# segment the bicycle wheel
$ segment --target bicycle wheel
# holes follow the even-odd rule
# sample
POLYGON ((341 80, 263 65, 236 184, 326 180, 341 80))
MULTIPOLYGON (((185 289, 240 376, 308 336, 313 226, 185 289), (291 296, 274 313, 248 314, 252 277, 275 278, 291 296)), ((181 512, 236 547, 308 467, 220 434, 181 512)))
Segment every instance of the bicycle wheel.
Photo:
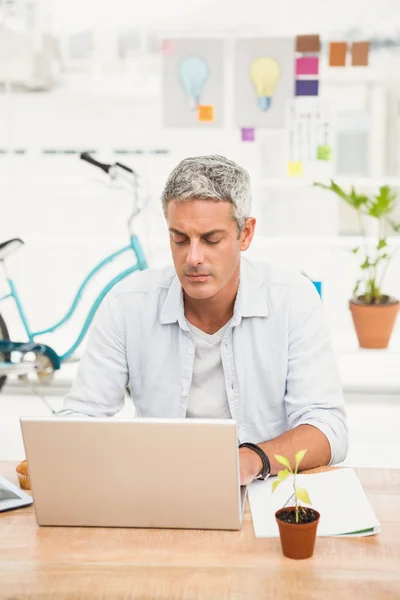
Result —
MULTIPOLYGON (((9 333, 6 324, 0 313, 0 339, 3 340, 9 340, 9 333)), ((6 362, 10 361, 10 354, 8 353, 0 353, 0 362, 6 362)), ((0 378, 0 393, 6 381, 7 377, 8 376, 3 376, 1 377, 0 378)))

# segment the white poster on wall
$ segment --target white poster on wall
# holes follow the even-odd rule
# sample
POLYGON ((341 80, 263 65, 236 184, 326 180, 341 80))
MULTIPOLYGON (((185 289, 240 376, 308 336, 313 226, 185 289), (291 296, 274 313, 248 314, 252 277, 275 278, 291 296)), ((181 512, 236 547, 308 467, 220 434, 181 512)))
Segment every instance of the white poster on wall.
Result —
POLYGON ((304 175, 313 177, 319 175, 329 176, 332 172, 332 125, 331 112, 327 102, 316 97, 298 97, 289 102, 287 108, 287 130, 286 128, 288 155, 288 176, 300 176, 304 175))
POLYGON ((238 127, 273 128, 284 128, 287 101, 294 96, 295 73, 295 38, 266 38, 264 39, 240 39, 235 42, 234 75, 234 87, 235 121, 238 127))
POLYGON ((163 67, 163 122, 166 127, 194 127, 208 128, 219 127, 223 126, 224 92, 224 40, 212 39, 171 39, 162 41, 163 67))

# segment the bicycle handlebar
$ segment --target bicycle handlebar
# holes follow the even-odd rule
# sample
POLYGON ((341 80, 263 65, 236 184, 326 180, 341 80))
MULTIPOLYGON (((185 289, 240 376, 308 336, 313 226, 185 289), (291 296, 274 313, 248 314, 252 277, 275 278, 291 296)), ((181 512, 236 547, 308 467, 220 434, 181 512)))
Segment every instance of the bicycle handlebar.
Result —
POLYGON ((89 153, 85 152, 81 153, 80 158, 85 161, 98 167, 108 174, 111 167, 111 165, 110 164, 102 163, 94 159, 89 153))
MULTIPOLYGON (((113 165, 99 162, 95 159, 87 152, 83 152, 80 156, 81 159, 101 169, 108 174, 113 165)), ((121 168, 130 173, 134 174, 134 171, 129 167, 121 163, 117 162, 116 161, 115 165, 121 168)))
POLYGON ((110 181, 113 185, 114 189, 118 188, 129 192, 133 199, 133 208, 128 221, 128 227, 131 237, 133 234, 132 224, 134 219, 144 208, 147 204, 150 198, 150 194, 145 190, 146 186, 146 181, 141 177, 131 168, 121 163, 117 162, 110 164, 100 162, 95 159, 87 152, 80 153, 80 159, 85 161, 101 169, 109 175, 110 181))
POLYGON ((117 162, 115 164, 121 168, 125 170, 130 173, 135 174, 134 170, 127 166, 121 163, 117 162))

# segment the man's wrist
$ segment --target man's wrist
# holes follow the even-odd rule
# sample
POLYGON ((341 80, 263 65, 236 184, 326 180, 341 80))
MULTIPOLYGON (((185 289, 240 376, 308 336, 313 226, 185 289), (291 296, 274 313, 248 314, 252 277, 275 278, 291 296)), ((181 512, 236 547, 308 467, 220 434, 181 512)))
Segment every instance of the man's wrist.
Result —
POLYGON ((251 464, 255 466, 253 467, 252 468, 252 472, 253 478, 254 478, 258 477, 260 473, 261 473, 263 468, 263 464, 261 459, 259 455, 249 448, 245 447, 240 448, 239 446, 239 448, 241 453, 242 453, 251 460, 251 464))
POLYGON ((269 459, 267 455, 261 447, 253 443, 246 442, 239 445, 239 449, 244 448, 250 450, 250 452, 258 458, 257 462, 256 462, 258 470, 259 471, 255 472, 254 478, 266 479, 269 475, 271 471, 271 467, 269 459))

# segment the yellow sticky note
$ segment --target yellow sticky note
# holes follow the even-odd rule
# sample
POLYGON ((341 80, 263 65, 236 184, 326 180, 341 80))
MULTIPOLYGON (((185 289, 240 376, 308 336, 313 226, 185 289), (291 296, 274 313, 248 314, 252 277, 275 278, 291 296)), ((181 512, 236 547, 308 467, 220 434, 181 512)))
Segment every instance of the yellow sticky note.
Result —
POLYGON ((291 178, 292 177, 302 176, 303 172, 303 165, 301 161, 294 161, 288 163, 288 174, 291 178))
POLYGON ((199 106, 198 107, 198 119, 199 121, 203 121, 212 122, 214 119, 214 106, 201 105, 199 106))

